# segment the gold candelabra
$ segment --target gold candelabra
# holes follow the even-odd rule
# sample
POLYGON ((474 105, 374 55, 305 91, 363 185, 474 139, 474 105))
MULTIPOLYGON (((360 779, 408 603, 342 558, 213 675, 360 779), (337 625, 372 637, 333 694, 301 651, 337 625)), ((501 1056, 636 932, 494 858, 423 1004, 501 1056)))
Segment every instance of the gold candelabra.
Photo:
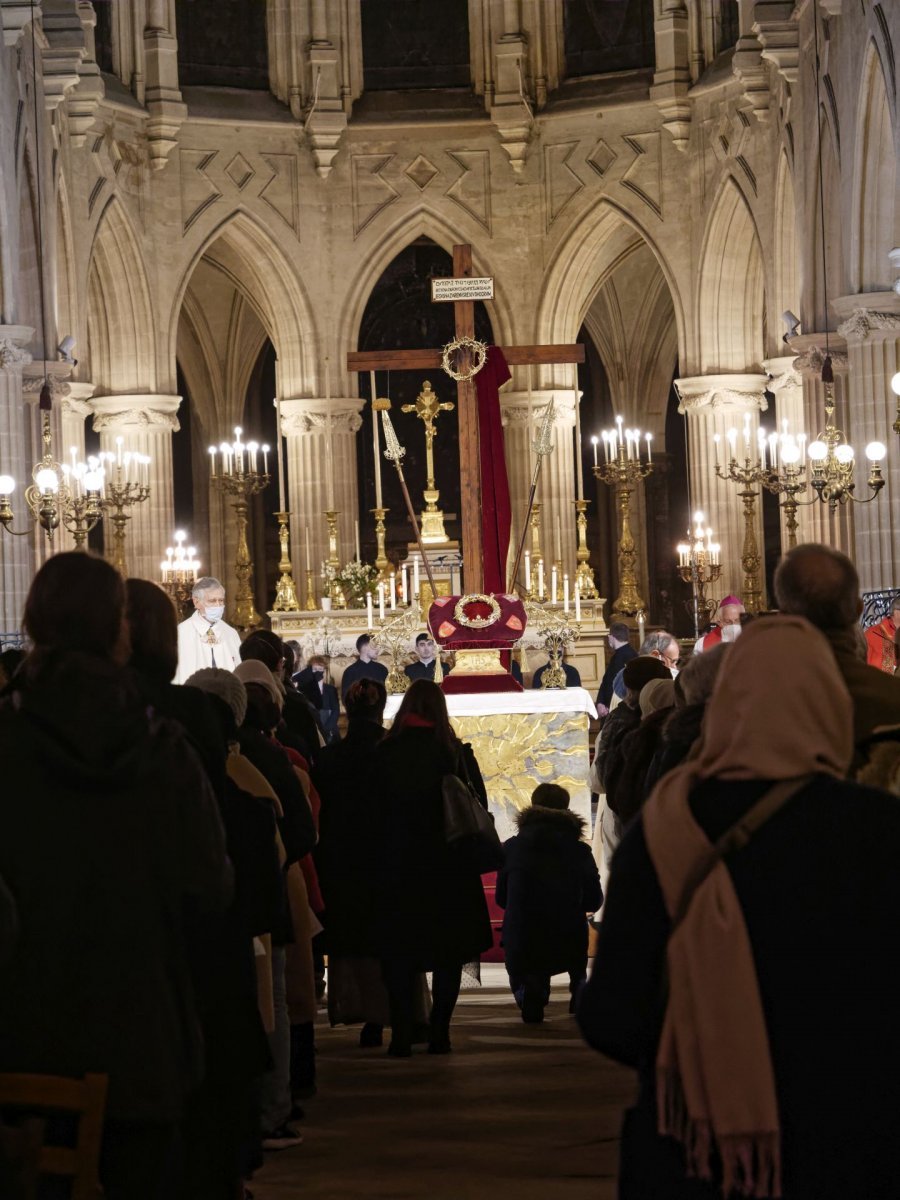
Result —
POLYGON ((184 531, 177 531, 174 536, 175 546, 166 548, 166 559, 160 563, 161 577, 161 586, 169 595, 179 614, 183 615, 191 599, 193 586, 197 579, 201 564, 196 558, 196 551, 194 546, 185 547, 187 536, 184 531))
POLYGON ((718 478, 738 484, 738 494, 742 501, 745 529, 741 557, 743 574, 742 599, 747 613, 758 613, 762 608, 761 559, 756 532, 756 504, 760 485, 770 476, 764 457, 765 435, 761 429, 758 433, 758 448, 755 458, 753 454, 749 412, 745 416, 743 435, 745 457, 742 465, 737 458, 737 431, 733 428, 728 431, 729 458, 724 470, 719 461, 720 434, 714 435, 715 453, 715 471, 718 478))
POLYGON ((817 498, 816 494, 805 500, 799 499, 809 488, 808 470, 804 458, 805 433, 796 438, 786 432, 772 444, 772 458, 769 473, 763 480, 763 486, 772 494, 785 497, 779 504, 784 515, 788 549, 795 547, 798 541, 797 534, 798 528, 797 511, 799 506, 813 504, 817 498), (779 439, 780 443, 780 466, 779 461, 779 439))
MULTIPOLYGON (((73 465, 57 463, 53 453, 49 411, 42 412, 42 429, 43 455, 32 471, 33 482, 25 489, 24 498, 32 518, 44 531, 52 545, 56 530, 61 526, 72 535, 77 549, 84 550, 88 534, 98 523, 102 515, 102 495, 104 483, 104 471, 100 459, 91 456, 86 463, 76 461, 73 450, 73 465)), ((14 515, 10 501, 17 483, 11 475, 0 475, 0 523, 12 536, 24 536, 30 531, 12 529, 14 515)))
POLYGON ((541 685, 542 689, 565 689, 567 685, 563 661, 565 653, 579 638, 581 630, 577 617, 575 623, 571 624, 567 615, 544 609, 531 602, 526 601, 525 606, 529 624, 534 623, 537 627, 536 631, 548 656, 548 665, 542 676, 541 685))
POLYGON ((389 510, 383 507, 376 507, 371 511, 375 519, 376 543, 376 556, 374 564, 378 571, 378 581, 386 583, 390 581, 391 565, 386 555, 386 549, 385 545, 386 535, 385 518, 389 510))
POLYGON ((582 599, 597 599, 599 595, 590 565, 590 555, 587 543, 587 518, 586 514, 589 501, 581 499, 573 501, 576 511, 576 522, 578 538, 578 546, 576 554, 576 564, 575 585, 579 590, 582 599))
POLYGON ((255 442, 241 443, 241 427, 235 427, 235 441, 231 444, 223 442, 219 448, 222 458, 222 469, 217 472, 215 447, 211 448, 211 481, 223 495, 231 496, 237 529, 237 542, 234 571, 238 583, 234 611, 234 625, 240 630, 253 629, 262 623, 256 608, 251 583, 253 568, 247 537, 249 499, 266 488, 270 481, 267 459, 268 447, 262 447, 263 471, 258 470, 260 448, 255 442))
POLYGON ((287 511, 282 511, 275 514, 279 529, 280 558, 278 566, 281 573, 277 585, 273 611, 284 612, 296 612, 299 608, 299 601, 293 577, 289 546, 290 542, 289 523, 291 514, 287 511))
POLYGON ((854 449, 847 442, 843 432, 834 423, 835 406, 833 372, 830 356, 826 356, 822 368, 822 381, 824 386, 826 423, 823 432, 809 445, 807 453, 811 464, 810 483, 819 500, 828 504, 831 512, 847 502, 866 503, 875 498, 886 484, 879 465, 887 452, 883 443, 873 441, 866 446, 865 453, 869 463, 868 487, 871 493, 865 497, 855 496, 854 461, 854 449))
POLYGON ((101 504, 104 512, 113 526, 113 535, 111 551, 109 558, 113 566, 124 576, 128 574, 125 548, 127 524, 131 517, 129 509, 149 499, 150 487, 147 472, 150 461, 149 457, 130 453, 123 448, 123 440, 120 436, 116 441, 116 451, 103 453, 100 457, 108 463, 101 504))
MULTIPOLYGON (((385 684, 388 694, 402 694, 410 687, 410 680, 402 666, 402 659, 406 649, 420 626, 422 618, 420 606, 417 600, 413 600, 408 607, 399 609, 388 620, 380 619, 378 623, 378 632, 376 640, 378 644, 387 648, 391 664, 385 684)), ((439 680, 436 666, 435 681, 439 680)), ((440 651, 438 647, 437 656, 440 661, 440 651)))
POLYGON ((687 529, 687 542, 678 545, 678 571, 683 581, 691 585, 692 597, 686 605, 694 620, 695 640, 700 634, 700 617, 701 611, 709 619, 715 611, 718 602, 706 596, 706 589, 717 582, 721 576, 720 545, 712 541, 712 530, 704 524, 704 514, 698 511, 694 516, 694 525, 687 529))
POLYGON ((641 456, 641 431, 623 428, 623 418, 617 416, 615 429, 603 432, 605 461, 602 465, 597 462, 597 444, 594 443, 594 474, 601 481, 615 488, 619 515, 620 535, 618 549, 619 595, 614 602, 613 609, 615 615, 632 616, 647 607, 638 590, 635 570, 636 548, 630 525, 630 509, 631 497, 637 485, 652 472, 651 434, 646 434, 647 460, 643 462, 641 456))

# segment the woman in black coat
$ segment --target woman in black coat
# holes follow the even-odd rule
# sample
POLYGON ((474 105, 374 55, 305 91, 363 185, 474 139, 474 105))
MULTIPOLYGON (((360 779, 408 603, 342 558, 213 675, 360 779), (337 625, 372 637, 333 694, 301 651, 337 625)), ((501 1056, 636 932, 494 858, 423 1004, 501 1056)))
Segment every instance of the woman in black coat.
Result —
POLYGON ((451 727, 442 690, 432 682, 422 680, 414 682, 406 693, 391 730, 374 755, 371 774, 378 827, 375 867, 375 934, 391 1009, 392 1041, 388 1052, 397 1058, 410 1056, 416 975, 423 970, 433 970, 430 1054, 450 1051, 449 1027, 459 990, 462 967, 492 946, 490 922, 480 876, 455 858, 444 840, 442 781, 449 774, 467 777, 486 808, 487 800, 481 775, 471 747, 460 742, 451 727))
POLYGON ((321 750, 312 775, 321 799, 319 841, 314 855, 325 906, 325 933, 329 963, 328 996, 329 1017, 332 1024, 365 1023, 359 1040, 362 1046, 381 1045, 383 1024, 387 1023, 387 1001, 377 957, 373 912, 374 868, 372 845, 379 831, 370 791, 373 755, 386 734, 382 724, 387 695, 383 684, 374 680, 359 680, 349 688, 345 700, 349 725, 344 739, 321 750))

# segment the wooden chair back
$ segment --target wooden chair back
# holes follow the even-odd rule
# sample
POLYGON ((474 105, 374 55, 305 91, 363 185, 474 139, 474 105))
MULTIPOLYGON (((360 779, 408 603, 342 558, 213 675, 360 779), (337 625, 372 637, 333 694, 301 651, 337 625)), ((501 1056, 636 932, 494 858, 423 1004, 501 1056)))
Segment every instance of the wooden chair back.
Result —
POLYGON ((77 1118, 77 1134, 74 1148, 43 1144, 39 1157, 39 1173, 43 1176, 50 1175, 71 1178, 71 1200, 96 1200, 100 1193, 98 1173, 108 1079, 106 1075, 86 1074, 83 1079, 27 1074, 0 1074, 0 1110, 13 1110, 30 1115, 69 1114, 77 1118))

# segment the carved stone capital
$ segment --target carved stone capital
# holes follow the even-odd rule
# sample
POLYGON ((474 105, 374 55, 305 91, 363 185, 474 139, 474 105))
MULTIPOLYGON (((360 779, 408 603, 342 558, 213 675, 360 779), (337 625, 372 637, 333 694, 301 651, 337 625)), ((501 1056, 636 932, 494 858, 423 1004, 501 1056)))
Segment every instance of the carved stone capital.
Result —
POLYGON ((900 332, 900 314, 875 310, 857 306, 849 317, 838 326, 838 333, 849 341, 864 341, 872 332, 895 331, 900 332))
POLYGON ((32 362, 32 357, 30 353, 23 349, 10 338, 0 336, 0 369, 6 370, 20 368, 32 362))
MULTIPOLYGON (((802 378, 820 375, 825 356, 824 349, 816 345, 812 345, 794 360, 794 369, 802 378)), ((846 351, 830 350, 833 373, 840 374, 846 373, 849 368, 849 359, 846 351)))
POLYGON ((674 385, 679 398, 679 414, 695 415, 706 409, 728 409, 741 412, 767 410, 768 404, 765 394, 769 381, 767 375, 751 374, 732 374, 728 375, 708 375, 675 380, 674 385))
POLYGON ((574 423, 575 409, 573 392, 556 389, 532 390, 530 406, 528 392, 506 392, 500 394, 501 410, 501 419, 504 426, 528 426, 530 411, 534 427, 539 427, 544 418, 548 404, 552 398, 554 405, 554 426, 564 425, 570 426, 574 423))
POLYGON ((68 387, 68 395, 62 400, 61 411, 65 414, 87 419, 93 411, 88 401, 92 396, 96 386, 90 383, 70 381, 68 387))
POLYGON ((769 378, 768 388, 769 392, 777 393, 789 387, 802 387, 802 377, 796 368, 796 355, 791 355, 772 358, 764 360, 762 364, 769 378))
POLYGON ((57 403, 69 395, 70 387, 68 381, 72 368, 70 364, 59 362, 45 362, 41 360, 31 360, 23 366, 23 394, 29 403, 37 403, 45 382, 49 385, 52 402, 57 403))
POLYGON ((334 398, 329 401, 323 398, 295 398, 281 401, 282 430, 285 436, 301 436, 328 429, 333 434, 355 435, 362 425, 361 411, 365 402, 356 398, 334 398))
POLYGON ((180 426, 176 415, 182 399, 178 396, 150 394, 132 395, 109 395, 92 398, 89 403, 90 410, 94 413, 93 428, 95 432, 108 431, 130 433, 137 431, 163 434, 177 432, 180 426))

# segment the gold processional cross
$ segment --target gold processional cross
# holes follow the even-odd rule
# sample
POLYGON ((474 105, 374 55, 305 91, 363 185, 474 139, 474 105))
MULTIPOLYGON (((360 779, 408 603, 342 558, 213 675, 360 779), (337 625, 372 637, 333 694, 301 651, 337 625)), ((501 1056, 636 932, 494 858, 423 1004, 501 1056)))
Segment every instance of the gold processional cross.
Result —
MULTIPOLYGON (((457 380, 459 419, 461 531, 465 588, 470 594, 483 592, 482 487, 480 464, 477 396, 475 377, 457 380)), ((456 341, 474 338, 474 298, 468 285, 482 282, 491 283, 491 297, 493 280, 472 280, 472 245, 462 244, 453 247, 453 279, 460 282, 455 285, 446 280, 441 298, 454 301, 456 341)), ((348 370, 355 372, 385 370, 430 370, 444 366, 442 349, 424 350, 360 351, 348 353, 348 370)), ((511 366, 584 362, 584 346, 578 344, 501 346, 506 361, 511 366)))
POLYGON ((439 493, 435 485, 433 445, 436 434, 436 421, 440 411, 452 411, 456 405, 450 402, 440 402, 439 397, 432 389, 430 381, 425 380, 422 391, 418 394, 415 403, 401 406, 401 411, 405 413, 414 412, 425 426, 426 449, 426 488, 424 496, 426 506, 422 518, 422 539, 425 544, 446 542, 446 537, 443 522, 443 514, 438 508, 439 493))

